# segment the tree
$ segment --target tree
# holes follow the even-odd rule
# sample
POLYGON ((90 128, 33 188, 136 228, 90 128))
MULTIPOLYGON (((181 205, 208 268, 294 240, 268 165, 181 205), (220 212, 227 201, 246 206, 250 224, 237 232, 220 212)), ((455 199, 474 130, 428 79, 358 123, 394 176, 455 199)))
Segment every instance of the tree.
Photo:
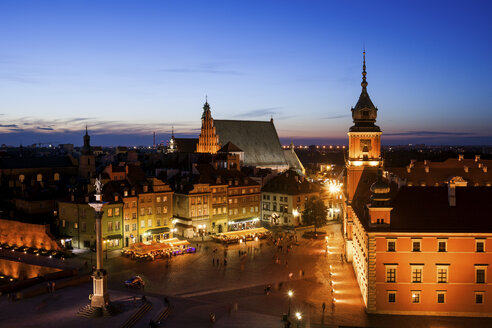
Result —
POLYGON ((307 202, 305 203, 305 207, 302 213, 302 218, 305 224, 310 225, 314 225, 314 232, 316 232, 316 229, 326 224, 327 222, 327 214, 328 210, 323 201, 317 196, 314 196, 309 198, 307 202))

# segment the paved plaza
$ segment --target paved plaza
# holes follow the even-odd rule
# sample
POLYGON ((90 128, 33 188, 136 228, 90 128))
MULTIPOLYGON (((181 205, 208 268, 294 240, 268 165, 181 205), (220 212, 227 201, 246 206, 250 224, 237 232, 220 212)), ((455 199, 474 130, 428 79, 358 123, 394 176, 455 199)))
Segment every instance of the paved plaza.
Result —
MULTIPOLYGON (((287 313, 289 306, 288 290, 292 290, 291 313, 301 312, 300 327, 325 327, 348 326, 373 327, 492 327, 492 319, 369 315, 365 313, 362 300, 351 265, 343 262, 341 256, 343 243, 339 224, 332 224, 325 228, 329 237, 327 253, 324 240, 308 240, 301 238, 301 232, 297 233, 297 241, 288 252, 287 243, 283 241, 281 250, 270 241, 254 241, 227 247, 211 242, 198 242, 198 253, 174 257, 169 261, 164 259, 142 262, 119 256, 117 252, 109 253, 105 265, 109 273, 109 287, 112 300, 127 302, 134 296, 140 297, 144 294, 153 302, 153 309, 137 323, 136 327, 148 327, 149 322, 164 306, 164 296, 174 305, 170 316, 162 323, 162 327, 283 327, 282 314, 287 313), (146 283, 144 290, 124 288, 123 281, 138 273, 146 283), (208 317, 211 312, 216 314, 216 322, 211 324, 208 317), (268 285, 272 286, 271 292, 267 295, 264 288, 268 285), (337 301, 332 303, 332 292, 337 301)), ((46 295, 10 303, 2 296, 0 307, 0 327, 54 327, 53 322, 63 324, 59 326, 83 327, 90 320, 93 327, 119 327, 136 309, 136 304, 132 309, 132 303, 127 303, 126 311, 110 319, 88 319, 75 316, 77 309, 88 303, 87 297, 92 291, 91 283, 58 291, 55 295, 46 295)), ((90 268, 90 253, 80 253, 77 257, 65 261, 86 271, 85 261, 90 268)))

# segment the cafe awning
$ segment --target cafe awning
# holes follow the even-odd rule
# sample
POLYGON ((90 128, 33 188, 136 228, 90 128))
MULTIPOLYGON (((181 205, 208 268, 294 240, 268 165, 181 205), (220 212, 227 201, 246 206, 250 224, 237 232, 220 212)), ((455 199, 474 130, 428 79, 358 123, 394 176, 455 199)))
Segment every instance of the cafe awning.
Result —
POLYGON ((124 237, 120 234, 116 234, 114 235, 109 235, 103 238, 103 239, 112 240, 117 239, 121 239, 124 237))
POLYGON ((146 232, 150 234, 155 235, 170 232, 170 228, 166 227, 161 227, 163 228, 156 228, 147 230, 146 232))

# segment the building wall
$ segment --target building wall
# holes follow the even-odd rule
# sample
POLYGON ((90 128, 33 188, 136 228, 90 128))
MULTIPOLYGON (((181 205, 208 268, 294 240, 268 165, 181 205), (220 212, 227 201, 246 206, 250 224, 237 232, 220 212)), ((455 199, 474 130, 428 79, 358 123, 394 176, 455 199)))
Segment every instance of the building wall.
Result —
POLYGON ((376 256, 377 261, 373 263, 376 274, 376 283, 375 307, 369 312, 383 313, 408 314, 471 316, 492 316, 492 271, 489 267, 492 262, 492 234, 389 234, 385 235, 381 234, 374 235, 376 256), (396 266, 396 283, 386 283, 386 268, 391 265, 396 266), (437 270, 441 267, 448 267, 447 283, 437 283, 437 270), (486 270, 485 283, 476 283, 476 271, 477 265, 482 265, 486 270), (412 283, 412 266, 416 268, 422 266, 422 283, 412 283), (485 253, 476 252, 476 245, 477 237, 485 241, 485 253), (483 292, 484 304, 475 304, 475 292, 483 292), (421 241, 421 252, 412 252, 412 241, 421 241), (447 252, 438 252, 438 241, 447 241, 447 252), (396 252, 387 252, 388 240, 394 240, 396 244, 396 252), (420 303, 412 303, 412 291, 420 291, 420 303), (437 302, 437 291, 445 292, 445 302, 441 304, 437 302), (396 291, 396 299, 395 303, 388 302, 388 291, 396 291))
POLYGON ((59 245, 49 231, 49 225, 32 224, 9 220, 4 220, 0 219, 0 243, 7 243, 11 245, 24 246, 40 248, 44 248, 48 250, 52 249, 56 250, 60 249, 59 245))

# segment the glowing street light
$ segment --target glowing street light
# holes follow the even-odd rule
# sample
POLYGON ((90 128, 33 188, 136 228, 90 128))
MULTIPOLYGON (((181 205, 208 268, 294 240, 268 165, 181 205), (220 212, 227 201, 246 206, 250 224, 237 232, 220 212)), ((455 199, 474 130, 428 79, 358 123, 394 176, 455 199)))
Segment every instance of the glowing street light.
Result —
POLYGON ((291 308, 291 302, 293 294, 293 292, 294 291, 290 290, 288 292, 289 302, 288 315, 290 318, 291 308))

